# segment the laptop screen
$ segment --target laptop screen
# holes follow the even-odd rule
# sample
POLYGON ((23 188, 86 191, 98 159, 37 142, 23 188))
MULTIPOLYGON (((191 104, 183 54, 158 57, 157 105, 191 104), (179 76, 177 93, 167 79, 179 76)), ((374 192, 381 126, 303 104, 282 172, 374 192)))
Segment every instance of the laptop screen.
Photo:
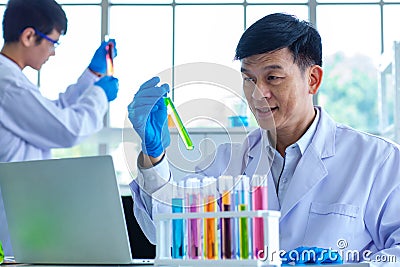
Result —
POLYGON ((133 211, 133 200, 131 196, 122 196, 122 201, 124 209, 125 216, 131 248, 132 256, 133 259, 154 259, 156 255, 156 246, 150 243, 144 234, 136 220, 133 211))
MULTIPOLYGON (((107 264, 128 264, 132 262, 132 257, 123 207, 111 156, 97 156, 76 158, 4 163, 0 163, 0 186, 2 194, 15 258, 17 262, 26 263, 107 264)), ((139 244, 135 237, 131 237, 135 244, 139 244)))

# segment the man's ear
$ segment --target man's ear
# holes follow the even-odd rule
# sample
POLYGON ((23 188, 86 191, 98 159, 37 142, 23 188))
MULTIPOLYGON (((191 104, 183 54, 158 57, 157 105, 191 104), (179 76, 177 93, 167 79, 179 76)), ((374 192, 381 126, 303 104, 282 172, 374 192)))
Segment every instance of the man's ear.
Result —
POLYGON ((310 67, 309 72, 309 93, 314 95, 315 94, 316 94, 321 84, 323 75, 323 71, 321 67, 318 65, 314 65, 310 67))
POLYGON ((21 44, 25 46, 26 47, 30 47, 36 45, 36 42, 37 38, 35 32, 35 31, 32 27, 28 27, 23 30, 20 36, 20 40, 21 44))

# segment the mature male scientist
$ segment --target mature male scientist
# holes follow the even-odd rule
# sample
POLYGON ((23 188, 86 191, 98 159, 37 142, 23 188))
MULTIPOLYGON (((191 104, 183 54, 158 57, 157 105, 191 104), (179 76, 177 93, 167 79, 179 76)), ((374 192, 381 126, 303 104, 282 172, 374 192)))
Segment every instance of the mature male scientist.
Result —
MULTIPOLYGON (((280 211, 280 248, 287 251, 303 246, 338 249, 338 242, 343 239, 348 246, 344 249, 368 253, 369 259, 342 259, 346 261, 367 261, 389 256, 397 257, 397 266, 400 259, 400 155, 399 146, 383 138, 358 131, 334 121, 322 107, 313 105, 312 97, 316 94, 321 84, 323 75, 322 62, 322 47, 320 35, 310 24, 287 14, 278 13, 265 16, 256 22, 245 31, 236 48, 236 59, 240 60, 243 79, 243 88, 248 104, 260 127, 249 134, 242 145, 224 144, 218 147, 213 162, 205 168, 197 167, 197 173, 205 176, 236 175, 243 174, 251 176, 267 166, 268 180, 268 201, 269 209, 280 211), (276 123, 272 132, 271 118, 276 123)), ((135 204, 134 211, 140 225, 151 242, 156 242, 153 214, 169 210, 157 198, 172 178, 168 163, 164 156, 170 141, 166 120, 166 110, 162 97, 170 90, 167 84, 158 85, 160 78, 154 77, 141 86, 128 108, 130 121, 142 140, 142 151, 138 158, 139 175, 131 184, 135 204)))

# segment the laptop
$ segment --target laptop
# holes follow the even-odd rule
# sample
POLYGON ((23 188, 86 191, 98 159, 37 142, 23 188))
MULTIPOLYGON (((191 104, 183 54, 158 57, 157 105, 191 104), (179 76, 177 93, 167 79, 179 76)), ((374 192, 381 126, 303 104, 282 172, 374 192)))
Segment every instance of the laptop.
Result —
MULTIPOLYGON (((134 264, 153 264, 155 259, 134 259, 132 256, 122 202, 111 156, 101 156, 58 159, 6 163, 0 163, 0 188, 3 198, 15 260, 18 263, 59 264, 107 264, 111 265, 134 264)), ((141 247, 143 244, 134 244, 141 247)))

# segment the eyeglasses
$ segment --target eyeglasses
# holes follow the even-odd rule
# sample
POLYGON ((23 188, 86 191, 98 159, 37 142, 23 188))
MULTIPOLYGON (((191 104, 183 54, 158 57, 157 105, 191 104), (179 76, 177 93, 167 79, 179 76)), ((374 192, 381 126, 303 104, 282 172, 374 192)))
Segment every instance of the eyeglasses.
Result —
POLYGON ((43 33, 36 29, 35 30, 35 34, 36 34, 41 37, 52 43, 54 48, 56 48, 60 45, 59 41, 57 41, 49 37, 43 33))

